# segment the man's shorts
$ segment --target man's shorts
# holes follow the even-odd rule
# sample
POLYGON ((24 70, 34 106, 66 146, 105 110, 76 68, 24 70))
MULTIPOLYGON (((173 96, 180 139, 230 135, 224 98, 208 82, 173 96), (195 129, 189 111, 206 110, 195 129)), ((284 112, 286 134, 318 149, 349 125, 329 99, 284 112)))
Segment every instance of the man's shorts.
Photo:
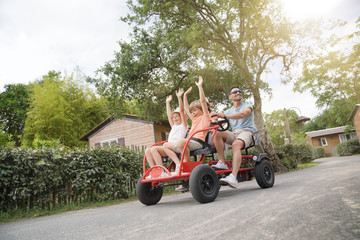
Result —
MULTIPOLYGON (((190 140, 188 144, 188 147, 190 151, 192 151, 196 150, 201 149, 203 148, 203 144, 200 143, 194 140, 190 140)), ((179 153, 181 153, 178 147, 177 148, 177 144, 175 142, 174 152, 179 153)))
POLYGON ((252 137, 253 135, 253 134, 250 130, 240 129, 235 129, 233 132, 227 131, 227 138, 225 142, 230 145, 237 139, 243 140, 245 144, 245 148, 249 146, 250 146, 253 141, 252 137))

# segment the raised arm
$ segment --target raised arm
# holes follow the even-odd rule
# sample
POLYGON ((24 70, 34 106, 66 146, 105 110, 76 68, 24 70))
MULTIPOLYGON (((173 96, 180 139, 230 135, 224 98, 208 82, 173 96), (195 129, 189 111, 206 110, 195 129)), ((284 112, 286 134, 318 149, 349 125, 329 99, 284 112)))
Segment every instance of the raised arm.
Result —
POLYGON ((187 118, 184 112, 184 105, 181 97, 184 92, 183 88, 180 88, 179 91, 176 92, 176 97, 177 95, 179 105, 180 113, 182 123, 186 128, 187 126, 187 118))
POLYGON ((172 102, 172 97, 170 94, 168 97, 167 95, 166 102, 166 108, 168 120, 171 127, 172 127, 174 123, 173 124, 172 115, 170 104, 171 100, 172 102))
POLYGON ((195 83, 198 87, 199 91, 200 101, 202 108, 203 114, 205 114, 209 115, 208 107, 207 105, 205 96, 202 85, 203 83, 203 79, 200 75, 199 77, 199 81, 195 83))
POLYGON ((191 86, 184 94, 184 108, 186 112, 186 113, 191 119, 191 115, 189 109, 189 105, 187 95, 191 92, 192 88, 191 86))

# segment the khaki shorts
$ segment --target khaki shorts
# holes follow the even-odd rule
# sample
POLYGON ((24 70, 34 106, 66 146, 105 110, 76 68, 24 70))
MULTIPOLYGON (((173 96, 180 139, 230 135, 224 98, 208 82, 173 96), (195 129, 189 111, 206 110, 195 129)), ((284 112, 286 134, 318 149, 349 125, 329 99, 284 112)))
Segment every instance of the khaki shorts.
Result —
POLYGON ((227 138, 225 142, 230 145, 237 139, 243 140, 245 144, 245 148, 249 146, 250 146, 253 141, 252 137, 253 135, 253 134, 250 130, 240 129, 235 129, 233 132, 227 131, 227 138))
MULTIPOLYGON (((192 151, 196 150, 201 149, 203 148, 203 144, 200 143, 194 140, 190 140, 188 144, 188 147, 190 151, 192 151)), ((179 149, 176 144, 175 142, 174 152, 179 153, 181 153, 179 149)))

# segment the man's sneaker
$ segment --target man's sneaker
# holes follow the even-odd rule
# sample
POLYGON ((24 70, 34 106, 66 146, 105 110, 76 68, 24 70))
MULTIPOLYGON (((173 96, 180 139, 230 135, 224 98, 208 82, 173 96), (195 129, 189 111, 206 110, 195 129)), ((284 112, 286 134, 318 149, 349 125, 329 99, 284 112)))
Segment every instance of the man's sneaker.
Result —
POLYGON ((175 171, 173 172, 171 172, 171 174, 172 176, 180 174, 179 173, 180 169, 180 165, 176 165, 175 171))
POLYGON ((220 160, 216 163, 218 164, 211 165, 212 168, 217 169, 228 170, 228 166, 220 160))
POLYGON ((229 174, 226 178, 222 178, 218 181, 220 181, 220 184, 224 184, 224 183, 229 185, 229 186, 233 188, 237 188, 238 184, 238 183, 237 179, 232 175, 234 174, 229 174))
POLYGON ((186 187, 182 185, 179 186, 179 187, 175 189, 175 191, 180 192, 185 192, 190 190, 186 187))

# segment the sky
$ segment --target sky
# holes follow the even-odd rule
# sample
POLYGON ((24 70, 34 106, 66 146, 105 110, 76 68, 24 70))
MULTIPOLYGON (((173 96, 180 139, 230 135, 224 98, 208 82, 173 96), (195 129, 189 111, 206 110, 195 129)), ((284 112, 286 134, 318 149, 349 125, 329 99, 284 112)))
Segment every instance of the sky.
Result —
MULTIPOLYGON (((125 23, 119 20, 120 17, 125 16, 128 11, 125 0, 0 0, 0 92, 4 91, 4 84, 22 83, 27 84, 42 77, 52 70, 70 73, 78 68, 88 76, 95 76, 95 71, 107 61, 113 59, 114 51, 119 50, 118 40, 129 40, 130 27, 125 23)), ((341 19, 354 22, 360 15, 360 0, 283 0, 289 15, 296 19, 314 16, 322 16, 326 19, 341 19)), ((275 110, 294 107, 300 109, 301 114, 313 118, 321 111, 316 108, 314 98, 308 93, 293 93, 291 85, 281 85, 279 72, 274 71, 271 75, 269 80, 270 86, 273 90, 273 96, 270 100, 267 96, 263 100, 263 112, 270 113, 275 110)))

